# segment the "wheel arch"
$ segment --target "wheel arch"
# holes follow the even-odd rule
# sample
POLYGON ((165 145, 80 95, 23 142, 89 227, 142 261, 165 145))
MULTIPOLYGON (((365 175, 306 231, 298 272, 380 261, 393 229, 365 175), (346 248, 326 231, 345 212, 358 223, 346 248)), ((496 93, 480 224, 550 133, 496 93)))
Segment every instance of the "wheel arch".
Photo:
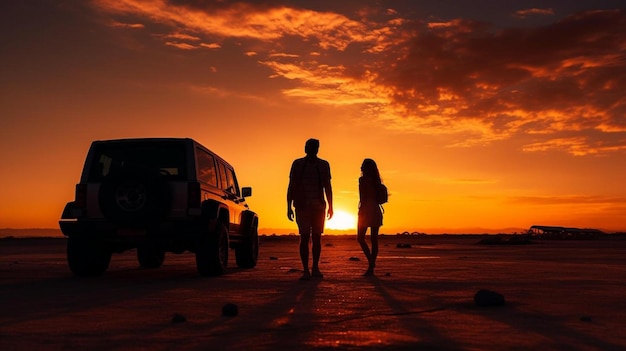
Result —
POLYGON ((211 229, 215 229, 218 223, 223 223, 228 229, 229 225, 229 212, 228 207, 224 204, 214 200, 205 200, 202 204, 202 216, 210 225, 211 229))

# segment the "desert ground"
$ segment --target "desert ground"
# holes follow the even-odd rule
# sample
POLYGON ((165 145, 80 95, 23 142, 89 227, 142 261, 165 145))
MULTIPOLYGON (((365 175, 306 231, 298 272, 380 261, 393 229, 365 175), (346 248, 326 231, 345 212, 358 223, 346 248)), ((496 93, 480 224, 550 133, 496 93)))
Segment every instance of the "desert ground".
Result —
POLYGON ((301 266, 297 251, 298 237, 261 237, 258 266, 252 269, 236 269, 232 250, 227 274, 219 277, 201 277, 196 273, 194 254, 167 254, 164 265, 158 269, 139 269, 134 250, 114 255, 108 271, 102 277, 78 278, 71 275, 65 260, 65 240, 61 238, 0 239, 0 349, 5 350, 448 350, 626 350, 626 239, 609 237, 596 240, 537 240, 527 245, 479 245, 480 236, 382 236, 376 276, 363 277, 367 263, 353 236, 325 236, 321 266, 325 278, 300 281, 301 266), (474 295, 481 288, 501 293, 507 302, 502 306, 480 307, 475 304, 474 295), (221 309, 230 302, 239 308, 236 316, 224 316, 221 309))

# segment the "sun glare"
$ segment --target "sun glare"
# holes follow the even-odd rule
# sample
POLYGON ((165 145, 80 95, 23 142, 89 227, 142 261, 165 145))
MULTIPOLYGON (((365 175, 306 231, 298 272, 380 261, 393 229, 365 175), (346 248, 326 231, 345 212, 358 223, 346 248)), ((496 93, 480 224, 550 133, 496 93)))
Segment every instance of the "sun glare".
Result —
POLYGON ((356 229, 357 222, 355 216, 345 211, 341 210, 335 210, 332 219, 326 221, 325 227, 329 229, 338 230, 356 229))

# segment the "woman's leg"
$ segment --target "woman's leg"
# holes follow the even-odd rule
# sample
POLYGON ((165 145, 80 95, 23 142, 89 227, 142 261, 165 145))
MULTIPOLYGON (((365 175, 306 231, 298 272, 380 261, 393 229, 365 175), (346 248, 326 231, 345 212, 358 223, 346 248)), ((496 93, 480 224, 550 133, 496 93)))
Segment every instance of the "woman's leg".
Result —
POLYGON ((363 227, 359 226, 357 230, 357 240, 361 247, 368 261, 368 264, 371 264, 371 253, 365 239, 365 235, 367 230, 367 227, 363 227))
POLYGON ((371 253, 371 261, 370 265, 372 273, 373 275, 373 272, 375 265, 379 249, 378 240, 379 228, 381 227, 374 226, 370 228, 371 238, 371 246, 372 244, 371 253))

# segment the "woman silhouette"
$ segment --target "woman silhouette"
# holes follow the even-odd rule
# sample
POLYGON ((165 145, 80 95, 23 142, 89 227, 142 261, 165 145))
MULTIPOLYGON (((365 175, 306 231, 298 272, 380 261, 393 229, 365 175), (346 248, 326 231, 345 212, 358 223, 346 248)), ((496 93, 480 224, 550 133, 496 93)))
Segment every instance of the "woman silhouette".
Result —
POLYGON ((364 253, 368 260, 369 265, 367 271, 363 274, 367 276, 373 275, 378 251, 378 239, 379 229, 382 224, 382 212, 377 199, 377 194, 381 183, 382 183, 378 168, 374 160, 366 158, 361 165, 361 170, 362 174, 359 180, 359 192, 360 198, 358 214, 357 239, 364 253), (371 251, 366 242, 365 235, 368 227, 370 228, 371 240, 371 251))

